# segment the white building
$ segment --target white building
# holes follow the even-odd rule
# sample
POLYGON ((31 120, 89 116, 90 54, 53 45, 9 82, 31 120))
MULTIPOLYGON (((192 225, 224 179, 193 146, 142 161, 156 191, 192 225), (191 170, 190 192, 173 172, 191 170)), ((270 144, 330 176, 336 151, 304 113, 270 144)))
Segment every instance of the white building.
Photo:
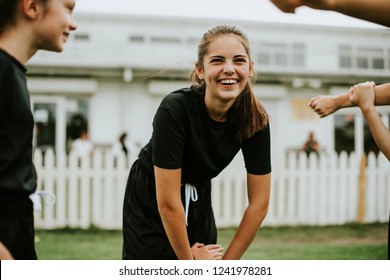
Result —
MULTIPOLYGON (((272 146, 274 161, 291 149, 299 149, 305 141, 309 131, 314 131, 323 151, 343 150, 360 152, 368 149, 372 142, 360 111, 355 108, 341 110, 334 115, 321 119, 306 106, 309 99, 320 94, 326 95, 344 93, 355 83, 372 80, 378 84, 390 81, 390 33, 388 29, 371 29, 316 26, 206 19, 97 14, 78 13, 76 17, 78 29, 69 40, 63 53, 39 52, 28 64, 29 86, 32 96, 32 104, 38 129, 35 141, 37 146, 54 146, 57 151, 65 149, 68 139, 75 138, 79 130, 85 127, 96 146, 109 147, 122 132, 128 132, 131 141, 144 145, 151 135, 152 123, 155 111, 163 96, 178 88, 188 86, 188 75, 194 65, 198 42, 203 33, 217 24, 232 24, 242 29, 250 39, 257 77, 255 92, 267 109, 271 117, 272 146)), ((390 107, 380 107, 384 121, 389 124, 390 107)))

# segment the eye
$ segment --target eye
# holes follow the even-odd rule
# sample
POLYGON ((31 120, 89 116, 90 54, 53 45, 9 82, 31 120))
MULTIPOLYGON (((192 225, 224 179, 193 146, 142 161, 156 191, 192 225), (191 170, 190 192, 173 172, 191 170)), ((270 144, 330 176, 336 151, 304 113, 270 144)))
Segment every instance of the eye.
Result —
POLYGON ((222 59, 218 58, 214 58, 210 60, 210 63, 218 63, 222 62, 222 59))
POLYGON ((246 63, 247 61, 247 59, 243 57, 238 57, 240 58, 236 58, 235 61, 238 63, 246 63))

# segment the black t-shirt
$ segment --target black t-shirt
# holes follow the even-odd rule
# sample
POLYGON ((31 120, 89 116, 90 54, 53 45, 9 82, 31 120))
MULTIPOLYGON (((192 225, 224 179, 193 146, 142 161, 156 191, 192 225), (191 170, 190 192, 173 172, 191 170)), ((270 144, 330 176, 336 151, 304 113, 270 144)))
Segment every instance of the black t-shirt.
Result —
POLYGON ((0 204, 12 203, 12 201, 25 198, 36 190, 37 179, 35 169, 32 160, 32 142, 34 122, 30 106, 29 93, 27 87, 25 74, 26 70, 24 66, 4 51, 0 49, 0 204))
POLYGON ((242 149, 246 168, 248 173, 259 175, 271 173, 270 146, 270 137, 269 124, 265 129, 258 132, 242 144, 235 140, 232 127, 225 122, 217 122, 211 119, 208 115, 204 99, 204 94, 196 92, 189 88, 185 88, 174 92, 164 98, 158 109, 153 122, 153 132, 151 140, 142 150, 140 154, 140 160, 149 170, 153 170, 153 165, 161 168, 170 169, 182 168, 182 182, 200 186, 206 184, 220 173, 233 159, 240 149, 242 149))

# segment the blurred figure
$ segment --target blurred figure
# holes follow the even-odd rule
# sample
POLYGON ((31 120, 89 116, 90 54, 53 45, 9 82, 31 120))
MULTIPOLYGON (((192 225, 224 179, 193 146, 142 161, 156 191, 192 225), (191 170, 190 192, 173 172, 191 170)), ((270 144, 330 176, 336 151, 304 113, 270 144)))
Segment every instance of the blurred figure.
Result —
POLYGON ((305 143, 302 148, 306 153, 308 157, 312 152, 314 152, 318 155, 319 155, 320 149, 320 147, 318 143, 315 139, 314 132, 310 131, 309 134, 307 141, 305 143))
POLYGON ((278 8, 284 12, 290 13, 294 13, 296 8, 303 6, 306 6, 314 9, 325 10, 332 10, 353 17, 369 21, 389 27, 390 27, 390 0, 271 0, 278 8))
POLYGON ((113 144, 112 149, 112 153, 114 157, 118 157, 121 153, 125 153, 126 157, 130 156, 134 157, 138 154, 140 149, 137 145, 137 144, 133 142, 128 140, 128 134, 124 131, 119 137, 117 142, 113 144))
POLYGON ((126 142, 127 137, 127 133, 122 133, 119 137, 117 142, 115 143, 114 144, 112 148, 112 152, 115 157, 119 156, 122 152, 126 155, 127 158, 128 154, 128 150, 126 142))
POLYGON ((86 156, 87 155, 91 155, 94 147, 92 142, 89 138, 88 134, 86 131, 82 131, 80 137, 75 140, 72 144, 72 150, 77 156, 82 157, 86 156))

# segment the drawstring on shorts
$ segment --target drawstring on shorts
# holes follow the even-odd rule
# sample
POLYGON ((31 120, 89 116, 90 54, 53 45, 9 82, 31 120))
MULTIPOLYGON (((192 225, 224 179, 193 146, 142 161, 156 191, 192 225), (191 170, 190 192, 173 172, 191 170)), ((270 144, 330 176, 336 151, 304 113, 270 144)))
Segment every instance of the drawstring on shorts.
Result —
POLYGON ((185 186, 185 217, 187 227, 188 225, 188 219, 189 205, 191 200, 194 202, 198 200, 198 196, 197 192, 196 187, 188 183, 186 183, 185 186))

